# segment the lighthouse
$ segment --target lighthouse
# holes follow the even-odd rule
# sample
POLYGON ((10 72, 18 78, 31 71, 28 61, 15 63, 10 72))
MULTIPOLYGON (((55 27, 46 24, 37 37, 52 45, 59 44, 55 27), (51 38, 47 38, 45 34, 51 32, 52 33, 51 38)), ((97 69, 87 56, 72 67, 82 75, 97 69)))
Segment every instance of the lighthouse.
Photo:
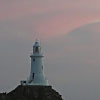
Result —
POLYGON ((48 86, 49 85, 48 82, 45 77, 43 69, 43 65, 42 58, 44 57, 42 53, 41 52, 41 47, 39 41, 35 41, 34 45, 33 46, 33 51, 31 55, 30 54, 31 62, 31 68, 30 75, 28 79, 23 81, 22 79, 21 84, 22 85, 42 85, 40 86, 44 85, 42 86, 48 86))

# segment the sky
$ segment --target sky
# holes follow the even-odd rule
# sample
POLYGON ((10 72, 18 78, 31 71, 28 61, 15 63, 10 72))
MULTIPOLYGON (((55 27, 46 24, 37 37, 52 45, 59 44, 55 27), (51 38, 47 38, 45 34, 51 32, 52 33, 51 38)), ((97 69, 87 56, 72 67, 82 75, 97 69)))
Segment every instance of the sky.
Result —
POLYGON ((100 45, 99 47, 100 41, 100 20, 100 0, 74 0, 76 1, 70 0, 27 0, 0 0, 0 81, 0 91, 10 91, 16 87, 20 82, 20 80, 26 79, 29 75, 30 69, 30 59, 29 57, 32 50, 33 43, 37 37, 41 42, 42 48, 45 56, 44 61, 45 73, 48 80, 50 84, 62 94, 64 99, 71 100, 78 100, 83 99, 90 100, 95 99, 100 100, 99 92, 100 94, 100 72, 99 74, 100 68, 99 69, 100 61, 99 63, 100 55, 100 45))
POLYGON ((8 38, 7 34, 10 35, 12 35, 12 39, 13 38, 17 36, 26 38, 25 37, 33 39, 34 35, 36 36, 34 37, 39 37, 43 39, 59 37, 61 35, 66 34, 70 31, 84 24, 95 21, 95 20, 99 20, 100 16, 99 12, 100 10, 100 5, 99 7, 100 1, 98 0, 77 0, 73 1, 73 0, 35 0, 8 0, 10 1, 4 0, 0 0, 0 17, 1 27, 5 28, 3 29, 9 31, 9 34, 5 32, 1 34, 5 34, 8 38), (15 33, 12 31, 11 30, 13 28, 16 33, 15 33), (25 36, 22 35, 24 34, 25 36), (21 36, 19 36, 20 34, 21 36))

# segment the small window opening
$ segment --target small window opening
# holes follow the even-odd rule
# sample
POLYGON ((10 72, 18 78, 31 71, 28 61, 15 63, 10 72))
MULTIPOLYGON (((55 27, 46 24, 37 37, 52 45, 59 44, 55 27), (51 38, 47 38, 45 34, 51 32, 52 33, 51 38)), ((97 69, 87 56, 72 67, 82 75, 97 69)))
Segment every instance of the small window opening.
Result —
POLYGON ((32 60, 35 61, 35 59, 32 60))
POLYGON ((42 68, 43 70, 43 65, 42 68))
POLYGON ((26 83, 26 81, 23 81, 23 83, 26 83))

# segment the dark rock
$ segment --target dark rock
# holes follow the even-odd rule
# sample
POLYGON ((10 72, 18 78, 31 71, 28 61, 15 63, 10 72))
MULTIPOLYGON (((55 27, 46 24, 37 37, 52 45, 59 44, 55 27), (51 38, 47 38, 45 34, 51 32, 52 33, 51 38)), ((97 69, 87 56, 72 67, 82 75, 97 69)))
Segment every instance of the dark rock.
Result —
POLYGON ((61 96, 62 95, 58 95, 60 94, 53 89, 52 88, 51 86, 20 86, 22 85, 19 86, 15 89, 12 91, 8 93, 0 93, 0 100, 63 100, 61 96))

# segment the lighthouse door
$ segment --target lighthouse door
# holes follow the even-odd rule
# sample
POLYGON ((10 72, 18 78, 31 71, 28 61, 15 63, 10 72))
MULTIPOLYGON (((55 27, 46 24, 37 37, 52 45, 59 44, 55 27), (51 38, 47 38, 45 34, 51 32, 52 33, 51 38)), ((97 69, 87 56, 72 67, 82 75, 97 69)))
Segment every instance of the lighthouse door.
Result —
POLYGON ((33 80, 34 78, 34 72, 33 74, 33 80))

